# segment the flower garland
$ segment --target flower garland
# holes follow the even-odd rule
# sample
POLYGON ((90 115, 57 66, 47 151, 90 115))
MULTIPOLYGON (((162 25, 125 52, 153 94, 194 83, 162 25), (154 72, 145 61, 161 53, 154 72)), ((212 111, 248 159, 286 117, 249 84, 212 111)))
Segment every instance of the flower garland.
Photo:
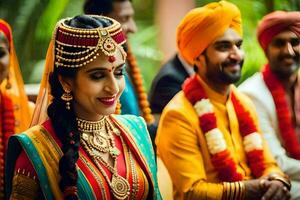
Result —
POLYGON ((285 97, 285 90, 282 84, 278 79, 272 72, 270 68, 269 64, 267 64, 262 71, 262 73, 264 81, 268 88, 273 98, 276 110, 280 133, 283 142, 283 146, 284 146, 288 154, 293 158, 300 160, 300 147, 296 134, 294 125, 293 125, 291 113, 289 109, 288 103, 285 97))
MULTIPOLYGON (((213 106, 207 96, 202 86, 197 78, 197 74, 195 76, 188 78, 183 85, 183 91, 186 97, 192 104, 198 115, 199 121, 199 125, 205 136, 207 145, 210 153, 212 163, 218 172, 219 179, 222 181, 234 182, 243 180, 243 175, 238 172, 236 164, 227 147, 223 134, 217 126, 217 119, 213 110, 213 106)), ((263 155, 263 148, 261 135, 257 131, 254 121, 250 114, 250 112, 245 109, 232 91, 231 97, 238 119, 240 132, 243 138, 244 149, 245 149, 249 166, 254 176, 259 178, 263 173, 265 167, 263 155)))
POLYGON ((14 135, 15 122, 13 104, 12 100, 6 95, 5 95, 1 93, 1 97, 0 102, 1 100, 0 109, 0 200, 3 194, 4 190, 4 167, 5 153, 6 145, 8 141, 8 139, 13 133, 14 135))
POLYGON ((134 86, 136 92, 137 92, 139 103, 140 109, 142 113, 142 115, 148 125, 154 123, 154 117, 151 113, 150 105, 147 98, 147 94, 143 85, 143 81, 141 73, 131 49, 130 45, 127 42, 128 48, 127 55, 127 59, 130 69, 130 76, 134 86))

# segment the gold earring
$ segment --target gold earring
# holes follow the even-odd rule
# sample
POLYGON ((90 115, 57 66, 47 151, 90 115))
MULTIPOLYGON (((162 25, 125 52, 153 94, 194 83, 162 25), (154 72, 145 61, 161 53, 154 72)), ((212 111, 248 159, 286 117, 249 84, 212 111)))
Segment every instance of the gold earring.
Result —
POLYGON ((118 100, 116 106, 115 114, 121 114, 121 104, 120 100, 118 100))
POLYGON ((62 96, 61 97, 62 100, 65 101, 66 105, 66 109, 69 110, 70 110, 70 101, 73 100, 73 95, 72 97, 71 91, 67 90, 64 89, 64 92, 62 96))

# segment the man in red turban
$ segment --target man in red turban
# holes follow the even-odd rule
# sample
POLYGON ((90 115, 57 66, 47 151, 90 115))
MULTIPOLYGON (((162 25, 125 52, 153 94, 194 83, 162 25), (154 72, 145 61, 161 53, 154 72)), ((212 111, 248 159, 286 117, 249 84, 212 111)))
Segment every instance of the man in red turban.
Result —
POLYGON ((300 57, 300 12, 292 12, 276 11, 265 16, 259 24, 257 30, 257 37, 260 44, 266 55, 268 62, 262 69, 262 71, 256 74, 247 80, 240 86, 240 90, 244 92, 253 100, 259 115, 259 119, 262 131, 269 143, 270 148, 279 165, 290 177, 292 181, 292 186, 291 191, 292 199, 300 198, 300 106, 300 79, 299 75, 300 57))
POLYGON ((257 126, 258 122, 254 107, 249 99, 244 95, 237 91, 232 83, 238 81, 241 75, 241 70, 244 58, 244 53, 241 47, 242 43, 242 29, 240 11, 235 5, 226 1, 219 1, 192 10, 185 15, 177 29, 178 49, 186 61, 195 68, 195 75, 187 79, 183 85, 181 91, 177 93, 164 109, 160 119, 156 140, 158 155, 165 165, 173 182, 173 195, 175 200, 188 199, 209 199, 213 200, 230 199, 243 199, 247 200, 258 199, 289 199, 289 184, 273 158, 257 126))

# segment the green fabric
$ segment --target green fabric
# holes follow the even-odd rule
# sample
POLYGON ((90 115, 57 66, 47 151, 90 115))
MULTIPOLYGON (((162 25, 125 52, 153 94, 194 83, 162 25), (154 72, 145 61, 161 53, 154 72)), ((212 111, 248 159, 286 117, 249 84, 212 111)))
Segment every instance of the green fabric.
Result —
POLYGON ((156 197, 153 198, 158 200, 162 199, 158 186, 157 177, 157 169, 154 152, 153 149, 150 137, 146 127, 146 124, 142 117, 137 117, 133 115, 115 115, 116 119, 119 121, 126 127, 130 130, 130 133, 141 153, 145 158, 151 173, 152 177, 155 196, 156 197))
POLYGON ((19 154, 21 153, 21 149, 20 144, 25 151, 28 157, 31 161, 34 168, 38 176, 41 188, 45 198, 48 200, 54 200, 54 196, 52 194, 48 178, 46 175, 46 170, 42 163, 42 161, 38 155, 38 153, 35 148, 35 147, 29 137, 25 134, 19 134, 11 137, 10 137, 8 145, 6 165, 5 167, 6 171, 6 180, 7 198, 8 198, 11 191, 12 180, 14 172, 15 164, 19 154))
MULTIPOLYGON (((14 173, 15 163, 17 159, 19 154, 21 153, 21 149, 24 149, 34 168, 38 176, 41 188, 44 195, 45 199, 50 200, 54 200, 50 186, 49 180, 48 179, 46 170, 41 160, 35 147, 32 143, 30 138, 25 134, 21 134, 15 135, 10 138, 8 147, 6 165, 5 169, 6 169, 6 192, 6 199, 8 199, 11 192, 12 179, 14 173)), ((80 199, 90 200, 94 200, 93 189, 91 188, 82 171, 79 168, 78 173, 78 185, 77 183, 78 190, 78 194, 80 199)))

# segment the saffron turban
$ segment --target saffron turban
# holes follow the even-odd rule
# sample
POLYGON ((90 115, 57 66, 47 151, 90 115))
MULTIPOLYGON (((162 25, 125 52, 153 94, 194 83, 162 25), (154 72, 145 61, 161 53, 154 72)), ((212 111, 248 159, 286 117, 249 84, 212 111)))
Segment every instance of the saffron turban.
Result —
POLYGON ((289 30, 293 32, 299 37, 300 37, 300 12, 296 11, 292 12, 279 11, 275 11, 263 17, 259 24, 257 28, 257 37, 260 44, 265 52, 270 42, 272 41, 273 37, 283 31, 289 30))
POLYGON ((208 4, 206 6, 193 9, 187 13, 185 17, 182 20, 177 28, 177 47, 179 52, 183 57, 190 65, 194 65, 194 60, 215 40, 219 37, 222 36, 227 29, 230 28, 234 29, 239 35, 242 35, 241 18, 240 12, 238 8, 233 4, 225 1, 221 1, 208 4))

